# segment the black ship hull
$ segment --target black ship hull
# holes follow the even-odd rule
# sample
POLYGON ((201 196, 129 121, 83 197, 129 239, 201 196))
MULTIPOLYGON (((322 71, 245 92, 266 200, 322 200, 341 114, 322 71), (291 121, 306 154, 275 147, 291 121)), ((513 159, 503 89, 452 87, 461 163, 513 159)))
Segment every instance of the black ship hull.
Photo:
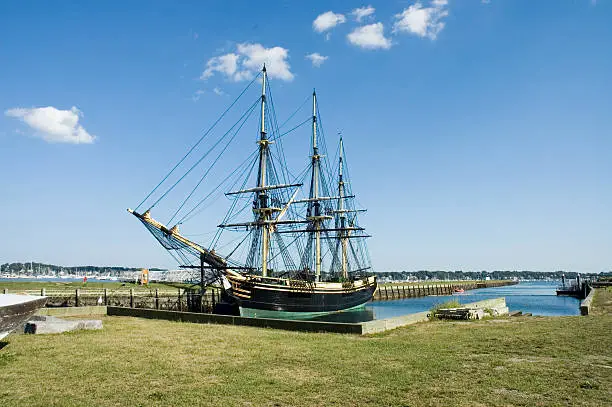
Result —
POLYGON ((372 278, 361 280, 359 285, 335 283, 323 283, 294 287, 289 284, 281 284, 270 282, 253 280, 239 281, 229 278, 232 287, 226 291, 234 299, 241 309, 241 316, 257 316, 262 317, 273 316, 277 313, 284 313, 295 314, 291 317, 307 316, 341 311, 359 307, 370 301, 376 289, 376 280, 372 278))

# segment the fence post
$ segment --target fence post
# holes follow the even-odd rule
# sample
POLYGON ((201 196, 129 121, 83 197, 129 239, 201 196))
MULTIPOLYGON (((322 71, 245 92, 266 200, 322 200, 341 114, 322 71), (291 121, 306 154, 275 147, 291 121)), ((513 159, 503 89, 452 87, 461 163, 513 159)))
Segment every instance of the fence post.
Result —
POLYGON ((130 308, 134 308, 134 297, 133 288, 130 288, 129 292, 130 296, 130 308))
POLYGON ((108 305, 108 297, 107 288, 104 288, 104 305, 108 305))
POLYGON ((75 291, 75 306, 78 307, 79 307, 80 303, 79 299, 80 295, 80 290, 78 287, 75 291))
POLYGON ((156 288, 155 291, 155 309, 159 309, 159 299, 158 288, 156 288))
POLYGON ((41 290, 41 296, 45 296, 46 294, 46 290, 47 289, 43 288, 41 290))
POLYGON ((181 290, 182 289, 178 288, 178 310, 181 311, 182 311, 182 307, 181 294, 181 290))
POLYGON ((4 294, 8 294, 8 289, 6 288, 4 288, 3 291, 4 294))

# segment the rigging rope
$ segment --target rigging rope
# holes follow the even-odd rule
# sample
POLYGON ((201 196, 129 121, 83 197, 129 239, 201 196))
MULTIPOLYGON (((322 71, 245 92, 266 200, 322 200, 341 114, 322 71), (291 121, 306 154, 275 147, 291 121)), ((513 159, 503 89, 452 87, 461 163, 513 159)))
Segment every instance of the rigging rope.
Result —
MULTIPOLYGON (((224 117, 238 101, 256 80, 260 75, 259 73, 242 91, 237 97, 230 105, 222 114, 206 131, 202 136, 188 151, 170 171, 144 199, 138 205, 135 210, 136 210, 146 202, 149 198, 167 179, 178 167, 193 151, 224 117)), ((150 209, 157 204, 159 200, 149 208, 150 209)))
MULTIPOLYGON (((240 170, 243 165, 251 161, 255 156, 259 152, 256 150, 248 156, 242 163, 223 180, 207 195, 201 200, 189 211, 180 219, 178 223, 183 223, 191 219, 199 214, 204 208, 198 211, 191 216, 190 215, 211 196, 220 189, 223 184, 240 170)), ((252 173, 252 168, 254 168, 255 163, 254 161, 250 168, 249 175, 251 171, 252 173)), ((247 166, 244 171, 248 168, 247 166)))
MULTIPOLYGON (((154 203, 149 209, 153 208, 159 202, 180 183, 184 178, 204 160, 216 147, 233 129, 245 116, 247 113, 246 111, 238 120, 211 148, 194 164, 190 167, 188 171, 179 178, 160 198, 156 201, 154 203)), ((253 105, 257 104, 258 102, 257 100, 253 105)), ((252 108, 250 106, 249 110, 252 108)))
MULTIPOLYGON (((196 185, 187 197, 179 207, 171 218, 167 224, 170 224, 172 221, 187 202, 192 196, 203 181, 210 172, 235 138, 238 133, 242 128, 249 118, 255 109, 256 105, 257 104, 253 104, 248 114, 241 123, 225 146, 219 153, 211 165, 200 179, 196 185)), ((221 141, 229 132, 221 138, 221 141)))

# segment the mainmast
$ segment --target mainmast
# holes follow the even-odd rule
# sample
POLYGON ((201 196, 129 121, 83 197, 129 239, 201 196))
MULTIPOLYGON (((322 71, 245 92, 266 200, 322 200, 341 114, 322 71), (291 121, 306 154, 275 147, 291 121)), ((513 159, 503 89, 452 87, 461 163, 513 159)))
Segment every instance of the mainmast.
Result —
POLYGON ((312 198, 314 201, 314 215, 309 218, 313 222, 315 237, 315 275, 316 281, 320 281, 321 271, 321 265, 322 261, 321 256, 321 221, 320 204, 318 200, 319 196, 319 171, 320 155, 318 154, 317 139, 317 124, 316 93, 313 89, 312 118, 312 141, 313 145, 312 166, 312 198))
POLYGON ((266 166, 269 143, 265 127, 266 84, 267 75, 265 65, 265 63, 262 70, 262 84, 261 107, 261 124, 259 146, 259 174, 257 187, 260 190, 258 195, 259 203, 259 220, 262 224, 261 229, 262 244, 261 249, 261 258, 262 276, 266 277, 268 273, 268 264, 269 242, 270 229, 269 222, 271 213, 268 209, 268 198, 266 188, 266 166))
POLYGON ((342 137, 340 137, 339 156, 339 171, 338 192, 339 200, 338 211, 340 215, 340 226, 341 252, 341 269, 343 278, 348 278, 347 255, 347 234, 345 233, 346 223, 346 212, 344 206, 344 193, 343 168, 343 142, 342 137))

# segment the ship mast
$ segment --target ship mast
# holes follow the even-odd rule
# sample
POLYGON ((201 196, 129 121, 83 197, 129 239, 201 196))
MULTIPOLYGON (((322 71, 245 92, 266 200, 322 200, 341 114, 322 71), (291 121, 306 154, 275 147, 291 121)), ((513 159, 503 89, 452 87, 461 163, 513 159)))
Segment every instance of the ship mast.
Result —
POLYGON ((257 187, 260 191, 258 195, 259 201, 259 220, 262 224, 261 229, 262 238, 261 255, 262 276, 266 277, 268 273, 268 264, 269 242, 270 228, 268 222, 271 214, 268 208, 266 186, 266 166, 269 142, 265 127, 266 82, 267 76, 266 69, 264 64, 262 71, 261 117, 261 124, 259 146, 259 174, 257 187))
POLYGON ((319 169, 320 155, 318 154, 317 137, 316 92, 313 90, 312 117, 312 141, 313 145, 312 166, 312 198, 314 201, 314 215, 309 218, 313 223, 315 238, 315 275, 316 281, 320 281, 321 271, 321 226, 322 218, 320 212, 320 204, 318 200, 319 196, 319 169))
POLYGON ((341 251, 341 269, 343 278, 348 278, 347 261, 347 237, 345 232, 346 224, 346 212, 344 206, 344 193, 343 168, 343 142, 342 137, 340 137, 339 156, 339 171, 338 192, 339 200, 338 211, 340 215, 340 234, 342 250, 341 251))

